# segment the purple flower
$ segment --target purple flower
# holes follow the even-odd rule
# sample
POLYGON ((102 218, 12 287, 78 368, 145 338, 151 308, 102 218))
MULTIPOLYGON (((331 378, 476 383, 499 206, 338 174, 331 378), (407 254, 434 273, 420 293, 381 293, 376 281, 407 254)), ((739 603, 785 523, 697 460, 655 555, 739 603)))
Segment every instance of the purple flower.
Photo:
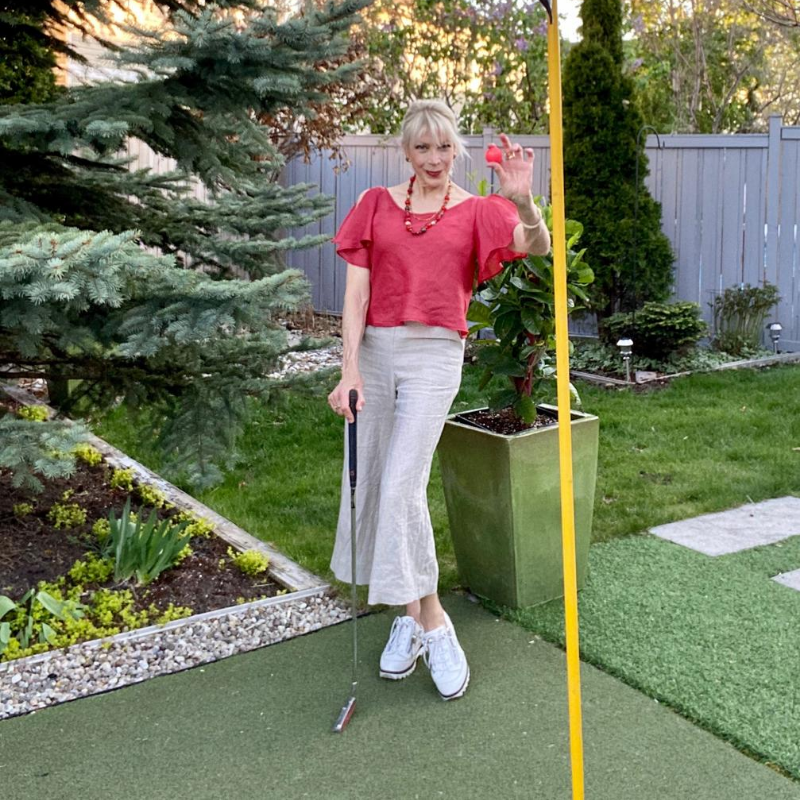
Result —
POLYGON ((534 30, 534 34, 543 36, 547 36, 549 23, 545 17, 541 22, 534 30))
POLYGON ((637 34, 642 34, 644 31, 644 24, 642 15, 638 13, 631 21, 631 26, 633 31, 637 34))
POLYGON ((528 50, 529 46, 527 40, 522 37, 515 40, 515 45, 519 51, 524 52, 528 50))
POLYGON ((501 63, 497 61, 495 61, 494 66, 494 76, 498 76, 502 75, 503 71, 503 67, 501 63))
POLYGON ((635 72, 642 66, 643 62, 643 58, 636 58, 631 63, 629 67, 629 72, 635 72))

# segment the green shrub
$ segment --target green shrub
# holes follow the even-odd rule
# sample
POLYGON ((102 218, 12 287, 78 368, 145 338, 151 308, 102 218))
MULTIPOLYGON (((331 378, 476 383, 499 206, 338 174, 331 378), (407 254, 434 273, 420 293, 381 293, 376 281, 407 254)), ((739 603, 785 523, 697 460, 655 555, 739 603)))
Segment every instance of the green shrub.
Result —
MULTIPOLYGON (((0 620, 7 617, 0 625, 0 661, 9 661, 86 641, 115 635, 127 630, 132 630, 154 624, 162 624, 189 616, 193 613, 192 608, 170 605, 162 611, 154 604, 138 612, 134 610, 134 597, 130 590, 101 589, 90 593, 90 600, 84 605, 78 600, 87 593, 81 583, 66 589, 67 579, 62 576, 52 583, 41 581, 38 585, 38 594, 50 608, 37 601, 33 606, 32 612, 7 598, 0 597, 0 620), (61 616, 56 616, 55 611, 61 611, 61 616)), ((108 650, 109 644, 104 643, 103 648, 108 650)))
POLYGON ((682 301, 674 303, 648 302, 640 309, 634 313, 617 313, 604 320, 600 332, 600 339, 608 346, 614 346, 620 338, 628 337, 633 339, 634 354, 656 360, 663 360, 673 355, 687 353, 707 332, 707 325, 700 317, 700 306, 695 303, 682 301))
POLYGON ((32 504, 23 502, 23 503, 14 504, 13 509, 13 514, 17 517, 21 518, 26 516, 32 513, 35 507, 32 504))
POLYGON ((760 349, 766 316, 769 312, 780 300, 778 288, 774 285, 765 282, 763 286, 752 287, 748 283, 737 287, 729 287, 710 304, 714 315, 714 337, 712 343, 717 350, 738 356, 746 356, 760 349))
MULTIPOLYGON (((505 263, 502 272, 487 282, 470 303, 467 316, 471 324, 469 334, 491 327, 497 338, 476 341, 474 345, 478 362, 484 369, 479 388, 484 389, 496 374, 509 378, 506 387, 493 393, 487 402, 492 410, 511 407, 517 417, 530 424, 536 419, 538 405, 553 396, 556 371, 550 360, 555 350, 555 270, 553 251, 546 255, 531 255, 505 263)), ((587 287, 594 279, 593 271, 584 260, 585 248, 577 249, 584 228, 577 220, 565 220, 568 313, 582 309, 588 301, 587 287)), ((545 205, 541 210, 549 230, 553 233, 553 206, 545 205)))
POLYGON ((206 538, 210 537, 214 531, 214 527, 211 522, 188 511, 182 511, 175 516, 175 522, 187 522, 186 535, 192 537, 200 536, 206 538))
POLYGON ((29 647, 31 640, 35 638, 39 644, 47 645, 55 642, 56 633, 52 625, 53 618, 63 620, 68 618, 79 619, 83 616, 85 606, 73 600, 63 601, 42 590, 29 589, 17 603, 9 597, 0 595, 0 635, 0 655, 4 654, 14 641, 14 650, 24 650, 29 647))
POLYGON ((95 448, 87 443, 82 443, 73 449, 73 454, 90 466, 95 466, 102 462, 102 454, 95 448))
POLYGON ((255 576, 263 573, 267 571, 269 564, 269 557, 260 551, 253 549, 238 553, 229 547, 227 551, 233 562, 240 570, 244 574, 250 576, 255 576))
POLYGON ((155 508, 163 508, 166 504, 166 495, 155 487, 145 484, 139 484, 136 488, 136 493, 145 505, 152 506, 155 508))
POLYGON ((133 469, 129 468, 130 469, 113 469, 110 485, 112 489, 119 488, 129 492, 133 490, 133 469))
POLYGON ((113 573, 114 569, 114 563, 109 559, 103 559, 91 553, 87 553, 84 559, 76 561, 70 569, 68 574, 72 581, 77 584, 92 583, 103 583, 109 579, 113 573))
POLYGON ((633 78, 627 71, 623 33, 623 5, 620 0, 587 0, 581 4, 582 40, 570 48, 564 62, 563 81, 564 159, 566 206, 571 216, 581 221, 587 230, 582 244, 587 247, 596 279, 593 289, 593 308, 601 319, 636 308, 641 301, 665 301, 670 295, 674 258, 669 240, 662 231, 661 206, 650 194, 645 184, 648 168, 645 136, 637 141, 637 134, 644 122, 637 108, 633 78), (636 179, 637 150, 639 159, 638 183, 636 179))
POLYGON ((81 508, 77 503, 55 503, 48 512, 48 518, 57 529, 76 527, 86 522, 87 514, 86 510, 81 508))
POLYGON ((43 406, 35 405, 22 407, 17 413, 20 418, 32 421, 45 422, 48 418, 48 410, 43 406))
POLYGON ((92 527, 93 534, 97 537, 98 541, 103 542, 108 536, 110 532, 110 522, 106 519, 97 519, 92 527))

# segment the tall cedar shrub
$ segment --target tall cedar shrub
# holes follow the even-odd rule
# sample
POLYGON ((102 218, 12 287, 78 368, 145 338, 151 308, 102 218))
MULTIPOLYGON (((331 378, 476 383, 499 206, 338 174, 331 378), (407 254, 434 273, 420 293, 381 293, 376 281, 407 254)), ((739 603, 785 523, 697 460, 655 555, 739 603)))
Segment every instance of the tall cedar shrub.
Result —
POLYGON ((601 320, 615 312, 631 310, 644 302, 665 300, 670 294, 674 259, 669 242, 661 230, 661 207, 649 194, 644 183, 648 168, 643 135, 639 163, 639 182, 636 186, 636 138, 643 121, 633 102, 633 83, 623 72, 621 0, 584 0, 582 6, 583 40, 572 48, 565 62, 563 86, 566 204, 569 217, 582 220, 585 227, 584 243, 591 253, 596 280, 593 290, 595 301, 594 308, 601 320), (639 196, 638 217, 634 226, 636 192, 639 196), (636 242, 636 265, 632 262, 634 237, 636 242))

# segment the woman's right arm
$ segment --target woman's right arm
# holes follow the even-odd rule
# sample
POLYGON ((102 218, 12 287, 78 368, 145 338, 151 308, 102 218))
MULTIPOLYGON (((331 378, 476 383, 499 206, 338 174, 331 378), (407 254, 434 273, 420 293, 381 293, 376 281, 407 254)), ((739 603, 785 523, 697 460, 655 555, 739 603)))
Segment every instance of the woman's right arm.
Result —
POLYGON ((353 416, 349 408, 349 390, 355 388, 358 393, 357 410, 361 411, 364 405, 363 386, 359 370, 359 350, 365 327, 366 314, 370 298, 370 269, 347 264, 346 286, 343 306, 342 325, 343 352, 342 379, 327 399, 335 413, 346 418, 349 422, 353 422, 353 416))

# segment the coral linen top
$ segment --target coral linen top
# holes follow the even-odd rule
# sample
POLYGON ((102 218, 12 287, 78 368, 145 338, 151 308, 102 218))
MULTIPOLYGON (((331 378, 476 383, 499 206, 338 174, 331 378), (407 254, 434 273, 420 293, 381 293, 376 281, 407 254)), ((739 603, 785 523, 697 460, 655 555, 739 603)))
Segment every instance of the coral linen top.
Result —
MULTIPOLYGON (((502 262, 525 256, 508 248, 519 220, 515 204, 497 195, 482 197, 473 196, 447 209, 438 223, 420 236, 410 235, 404 227, 405 213, 385 187, 369 189, 346 217, 333 240, 339 256, 351 265, 369 269, 371 293, 365 324, 380 327, 399 326, 409 321, 456 330, 464 338, 467 334, 466 315, 476 275, 479 284, 501 272, 502 262)), ((434 215, 412 215, 415 230, 434 215)))

